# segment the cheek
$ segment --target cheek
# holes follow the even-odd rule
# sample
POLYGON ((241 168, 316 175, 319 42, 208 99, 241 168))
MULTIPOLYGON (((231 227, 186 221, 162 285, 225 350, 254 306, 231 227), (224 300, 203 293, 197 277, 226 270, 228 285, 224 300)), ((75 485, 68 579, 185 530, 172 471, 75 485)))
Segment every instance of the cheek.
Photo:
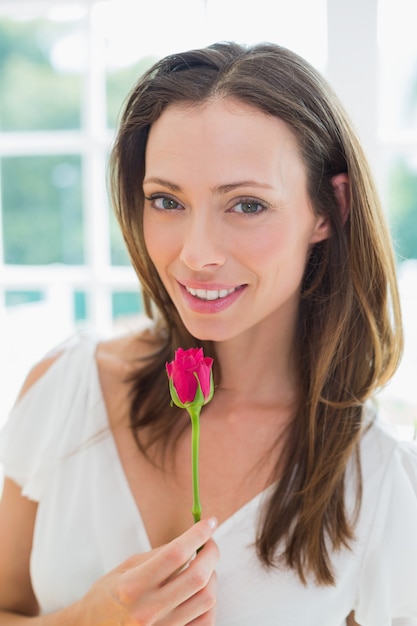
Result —
POLYGON ((148 223, 146 219, 144 219, 143 226, 143 233, 145 245, 147 251, 149 256, 154 263, 154 237, 152 232, 152 228, 150 228, 148 223))
MULTIPOLYGON (((284 278, 288 273, 288 279, 295 280, 297 277, 302 278, 310 249, 310 231, 302 232, 300 227, 296 224, 282 224, 280 228, 274 229, 270 228, 265 230, 262 234, 254 238, 250 246, 250 254, 249 252, 246 259, 252 259, 257 268, 269 268, 268 272, 270 279, 275 279, 277 271, 284 278)), ((241 249, 243 252, 244 248, 242 245, 241 249)))
POLYGON ((170 238, 163 228, 159 226, 151 219, 144 212, 143 229, 145 245, 150 258, 156 267, 158 268, 163 261, 169 249, 170 238))
POLYGON ((288 225, 282 223, 277 226, 274 223, 261 228, 253 229, 247 236, 244 241, 239 241, 235 249, 240 251, 240 255, 246 255, 248 260, 252 259, 257 263, 261 262, 267 267, 293 250, 295 242, 293 233, 288 225))

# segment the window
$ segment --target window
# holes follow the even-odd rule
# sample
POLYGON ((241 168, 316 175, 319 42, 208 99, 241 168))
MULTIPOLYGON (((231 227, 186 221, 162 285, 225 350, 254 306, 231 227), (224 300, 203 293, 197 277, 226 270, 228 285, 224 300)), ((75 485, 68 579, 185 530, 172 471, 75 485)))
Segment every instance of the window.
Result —
MULTIPOLYGON (((138 285, 109 205, 106 188, 106 160, 123 100, 137 77, 158 58, 170 52, 206 45, 216 40, 229 39, 250 43, 261 40, 276 41, 300 53, 328 76, 351 113, 365 143, 378 178, 396 238, 400 273, 416 284, 413 261, 417 256, 417 46, 412 25, 416 23, 415 0, 351 0, 306 0, 246 3, 236 0, 155 0, 144 4, 131 0, 5 0, 0 5, 0 306, 1 334, 0 375, 12 381, 0 403, 0 411, 11 404, 25 370, 51 345, 71 334, 78 326, 90 326, 104 335, 136 322, 141 309, 138 285)), ((403 288, 408 317, 416 319, 415 298, 407 282, 403 288)), ((416 363, 417 342, 408 329, 407 341, 416 363)), ((390 401, 398 404, 403 396, 394 385, 390 401)), ((407 355, 405 359, 407 377, 412 372, 407 355)))
POLYGON ((42 354, 45 347, 61 340, 79 326, 90 326, 105 335, 141 312, 138 285, 109 205, 106 189, 106 160, 122 102, 136 78, 159 57, 182 48, 197 47, 225 38, 250 41, 274 38, 302 53, 318 66, 324 67, 326 50, 325 0, 301 1, 307 20, 300 28, 297 7, 286 7, 278 25, 275 19, 276 5, 262 0, 254 7, 236 1, 158 0, 146 4, 123 0, 96 1, 14 0, 0 4, 0 185, 1 191, 0 310, 5 331, 0 366, 12 382, 2 403, 7 406, 12 402, 25 369, 42 354), (312 19, 317 21, 315 34, 309 31, 312 19))
POLYGON ((417 406, 414 389, 417 373, 417 257, 417 43, 414 26, 417 22, 417 5, 414 0, 379 0, 379 22, 378 34, 380 69, 378 101, 378 139, 381 150, 380 169, 381 187, 390 222, 396 250, 405 329, 405 351, 399 371, 386 391, 385 406, 387 412, 396 415, 399 422, 410 425, 410 429, 417 433, 417 406))

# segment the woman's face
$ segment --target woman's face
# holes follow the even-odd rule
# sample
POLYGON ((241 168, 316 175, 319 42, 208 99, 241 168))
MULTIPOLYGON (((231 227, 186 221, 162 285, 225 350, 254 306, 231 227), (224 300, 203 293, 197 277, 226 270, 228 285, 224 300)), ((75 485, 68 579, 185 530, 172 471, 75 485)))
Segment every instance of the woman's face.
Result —
POLYGON ((144 233, 147 250, 164 285, 189 332, 200 339, 219 341, 230 339, 242 333, 280 328, 291 333, 296 319, 301 281, 311 246, 328 236, 328 224, 324 218, 314 214, 306 187, 306 173, 293 132, 283 121, 232 99, 218 99, 200 106, 170 105, 151 128, 147 145, 144 184, 144 233))

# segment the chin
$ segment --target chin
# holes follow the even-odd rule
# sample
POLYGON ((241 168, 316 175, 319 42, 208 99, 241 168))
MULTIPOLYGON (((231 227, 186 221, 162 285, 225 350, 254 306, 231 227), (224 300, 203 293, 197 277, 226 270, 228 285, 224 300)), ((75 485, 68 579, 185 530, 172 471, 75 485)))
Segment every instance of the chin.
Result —
POLYGON ((188 332, 194 337, 200 341, 207 341, 218 342, 225 341, 232 338, 236 336, 236 332, 230 332, 230 330, 223 329, 207 328, 201 328, 201 325, 184 324, 188 332))

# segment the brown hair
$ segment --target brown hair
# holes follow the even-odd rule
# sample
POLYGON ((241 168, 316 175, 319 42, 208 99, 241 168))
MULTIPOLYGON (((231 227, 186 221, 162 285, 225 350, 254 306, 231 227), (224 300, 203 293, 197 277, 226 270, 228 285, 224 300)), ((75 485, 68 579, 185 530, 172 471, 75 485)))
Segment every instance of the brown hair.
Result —
POLYGON ((284 120, 295 134, 306 167, 309 193, 315 211, 329 218, 332 236, 314 246, 305 271, 298 319, 297 355, 301 379, 300 402, 288 438, 288 454, 274 492, 263 513, 257 536, 257 553, 267 567, 281 562, 294 569, 304 583, 311 573, 319 584, 335 584, 329 553, 350 545, 354 537, 354 518, 345 503, 345 472, 349 459, 357 459, 357 505, 360 501, 361 485, 358 444, 364 425, 364 404, 376 388, 385 384, 397 368, 402 348, 401 322, 391 242, 366 159, 342 106, 322 76, 297 54, 269 43, 246 47, 231 43, 218 43, 207 48, 168 56, 154 65, 139 81, 127 99, 111 158, 111 187, 114 206, 133 264, 141 282, 145 310, 150 317, 157 317, 165 333, 146 365, 137 375, 132 388, 131 423, 140 447, 139 429, 150 425, 155 441, 168 443, 172 438, 172 414, 166 391, 165 361, 172 359, 175 348, 203 345, 186 331, 147 254, 142 228, 144 160, 149 129, 168 105, 175 103, 201 104, 215 97, 230 97, 284 120), (331 178, 340 173, 348 173, 350 190, 350 213, 344 223, 334 191, 331 178))

